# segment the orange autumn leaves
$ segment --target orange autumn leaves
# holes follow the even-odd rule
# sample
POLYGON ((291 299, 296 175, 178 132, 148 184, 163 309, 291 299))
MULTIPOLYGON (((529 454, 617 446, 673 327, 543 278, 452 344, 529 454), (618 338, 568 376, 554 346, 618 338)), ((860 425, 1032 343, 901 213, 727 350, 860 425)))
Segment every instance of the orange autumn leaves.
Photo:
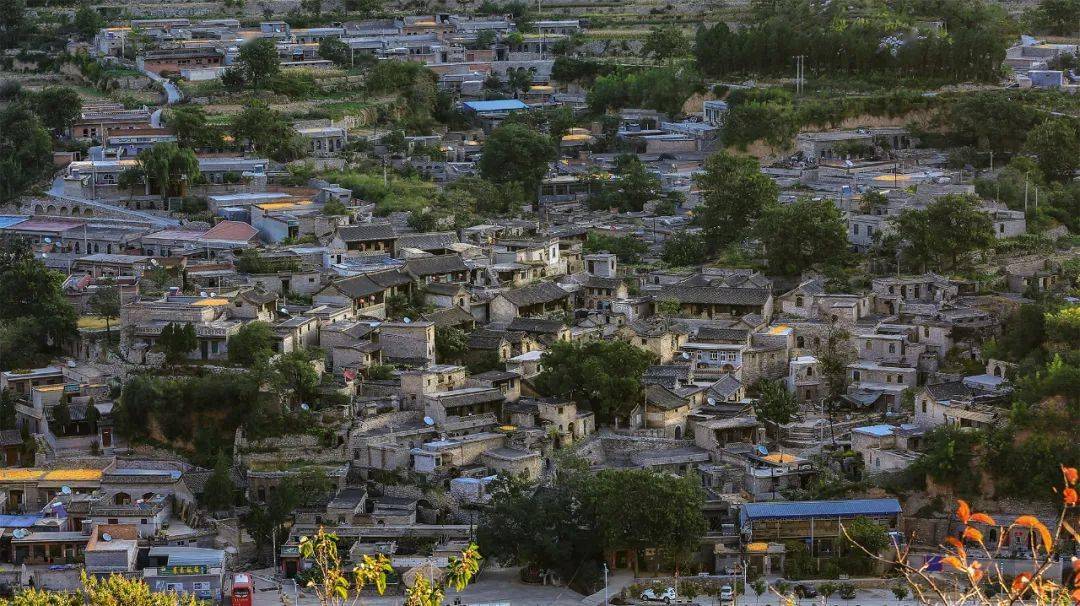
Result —
MULTIPOLYGON (((969 562, 966 544, 978 544, 986 553, 990 553, 985 544, 983 531, 971 524, 980 524, 1000 528, 993 518, 985 513, 973 512, 965 500, 957 500, 956 516, 965 527, 959 537, 949 536, 945 540, 952 549, 940 562, 967 575, 973 584, 977 584, 984 578, 984 571, 978 561, 969 562)), ((1038 544, 1031 543, 1036 552, 1044 550, 1048 558, 1054 548, 1054 538, 1045 524, 1033 515, 1021 515, 998 536, 1003 537, 1011 528, 1026 528, 1034 536, 1038 536, 1038 544)), ((1061 586, 1041 577, 1041 570, 1037 573, 1021 573, 1014 578, 1008 589, 1017 598, 1029 592, 1042 596, 1061 590, 1061 586)), ((1077 486, 1080 481, 1080 472, 1075 468, 1062 466, 1065 486, 1061 492, 1065 508, 1076 507, 1080 502, 1077 486)), ((1069 596, 1075 603, 1080 604, 1080 588, 1075 588, 1080 582, 1080 560, 1073 560, 1074 591, 1069 596)), ((1071 530, 1066 523, 1065 527, 1071 530)))

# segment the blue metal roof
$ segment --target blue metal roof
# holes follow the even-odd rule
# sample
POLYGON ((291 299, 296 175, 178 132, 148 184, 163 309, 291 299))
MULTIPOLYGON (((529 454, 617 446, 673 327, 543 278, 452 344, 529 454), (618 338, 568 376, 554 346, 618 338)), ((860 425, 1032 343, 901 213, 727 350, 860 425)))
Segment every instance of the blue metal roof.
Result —
POLYGON ((28 528, 44 517, 41 515, 32 514, 30 515, 0 515, 0 528, 28 528))
POLYGON ((893 426, 885 424, 877 425, 859 427, 852 429, 852 431, 877 437, 887 437, 893 434, 894 428, 893 426))
POLYGON ((24 221, 28 219, 28 216, 0 215, 0 229, 10 227, 14 225, 24 221))
POLYGON ((739 517, 743 522, 756 520, 825 517, 842 517, 895 515, 901 513, 901 506, 895 498, 885 499, 866 499, 823 501, 776 502, 749 503, 742 506, 739 517))
POLYGON ((528 109, 528 107, 523 101, 511 99, 511 100, 468 101, 463 103, 464 107, 475 112, 506 111, 528 109))

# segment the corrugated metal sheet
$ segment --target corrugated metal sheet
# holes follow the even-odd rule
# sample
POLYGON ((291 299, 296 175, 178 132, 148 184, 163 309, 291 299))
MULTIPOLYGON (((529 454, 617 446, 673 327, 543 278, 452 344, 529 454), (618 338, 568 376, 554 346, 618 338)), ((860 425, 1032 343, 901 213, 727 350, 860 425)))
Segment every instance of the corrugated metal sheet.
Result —
POLYGON ((825 517, 880 516, 899 514, 901 510, 898 500, 891 499, 869 499, 821 501, 748 503, 742 506, 740 517, 743 522, 768 519, 783 519, 825 517))
POLYGON ((205 565, 209 567, 221 567, 225 555, 223 550, 192 547, 168 546, 151 547, 149 557, 167 557, 169 566, 184 566, 205 565))

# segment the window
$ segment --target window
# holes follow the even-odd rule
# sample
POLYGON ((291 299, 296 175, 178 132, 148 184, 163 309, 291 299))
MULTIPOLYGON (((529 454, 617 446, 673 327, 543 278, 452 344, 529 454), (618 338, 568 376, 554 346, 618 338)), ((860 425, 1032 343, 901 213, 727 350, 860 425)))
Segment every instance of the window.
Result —
POLYGON ((117 518, 111 518, 109 519, 108 520, 108 524, 113 525, 118 524, 119 522, 117 518))
POLYGON ((852 230, 853 234, 858 235, 859 233, 859 228, 858 224, 855 224, 852 226, 852 230))
POLYGON ((924 400, 923 399, 921 408, 923 413, 927 413, 928 409, 928 404, 926 400, 924 400))
POLYGON ((869 351, 873 349, 873 342, 870 340, 866 340, 865 345, 865 349, 869 351))
POLYGON ((148 521, 147 520, 146 518, 141 518, 140 520, 140 524, 142 525, 146 525, 148 521))
POLYGON ((894 343, 890 343, 888 347, 889 354, 890 353, 895 353, 895 345, 894 343))
POLYGON ((799 335, 796 339, 796 344, 798 348, 803 348, 805 345, 805 341, 804 337, 800 336, 799 335))
POLYGON ((801 308, 804 304, 804 300, 803 296, 797 296, 796 299, 796 306, 801 308))

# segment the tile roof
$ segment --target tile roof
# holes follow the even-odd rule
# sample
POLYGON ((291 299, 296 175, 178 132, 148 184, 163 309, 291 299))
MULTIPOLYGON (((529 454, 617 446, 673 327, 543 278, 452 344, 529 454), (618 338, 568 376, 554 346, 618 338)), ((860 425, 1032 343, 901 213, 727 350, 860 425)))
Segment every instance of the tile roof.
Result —
POLYGON ((565 327, 561 321, 548 319, 515 317, 507 326, 507 330, 512 331, 518 331, 530 333, 553 334, 557 334, 562 331, 565 327))
POLYGON ((388 223, 372 223, 339 228, 337 233, 341 240, 346 242, 363 241, 387 240, 396 238, 396 234, 393 226, 388 223))
POLYGON ((567 297, 569 293, 557 285, 551 282, 541 282, 534 284, 516 289, 508 290, 499 295, 511 303, 519 307, 543 303, 550 303, 567 297))
POLYGON ((745 328, 737 328, 723 327, 708 325, 704 325, 699 327, 694 339, 698 341, 745 341, 749 334, 749 330, 745 328))
POLYGON ((441 250, 459 242, 456 232, 423 232, 425 233, 402 234, 397 239, 396 245, 398 249, 407 248, 413 248, 423 250, 441 250))
POLYGON ((469 312, 457 306, 449 308, 436 310, 422 315, 423 320, 434 322, 436 326, 456 326, 462 324, 466 324, 475 320, 469 312))
POLYGON ((674 410, 687 405, 688 401, 674 393, 662 385, 656 384, 649 384, 645 390, 645 396, 648 404, 667 410, 674 410))
POLYGON ((396 269, 359 275, 333 282, 330 287, 335 287, 348 296, 354 298, 372 295, 382 292, 391 287, 404 285, 412 281, 411 277, 401 271, 396 269))
POLYGON ((506 333, 492 331, 485 329, 478 329, 470 334, 468 340, 468 345, 469 349, 486 350, 492 350, 500 347, 502 343, 506 341, 506 333))
POLYGON ((703 304, 734 305, 761 306, 765 304, 771 295, 770 290, 761 288, 741 288, 698 286, 684 286, 674 285, 662 289, 654 298, 658 300, 669 299, 674 299, 682 303, 703 304))
POLYGON ((968 397, 974 394, 974 390, 966 385, 961 381, 951 381, 947 382, 934 384, 929 384, 925 386, 930 395, 937 401, 946 401, 954 398, 963 397, 968 397))
POLYGON ((222 221, 201 235, 201 240, 222 241, 248 242, 258 236, 258 230, 249 224, 237 221, 222 221))
MULTIPOLYGON (((406 260, 405 270, 416 276, 420 277, 447 274, 467 271, 468 269, 460 255, 454 254, 448 254, 425 257, 417 257, 406 260)), ((401 238, 397 241, 400 247, 401 238)))

